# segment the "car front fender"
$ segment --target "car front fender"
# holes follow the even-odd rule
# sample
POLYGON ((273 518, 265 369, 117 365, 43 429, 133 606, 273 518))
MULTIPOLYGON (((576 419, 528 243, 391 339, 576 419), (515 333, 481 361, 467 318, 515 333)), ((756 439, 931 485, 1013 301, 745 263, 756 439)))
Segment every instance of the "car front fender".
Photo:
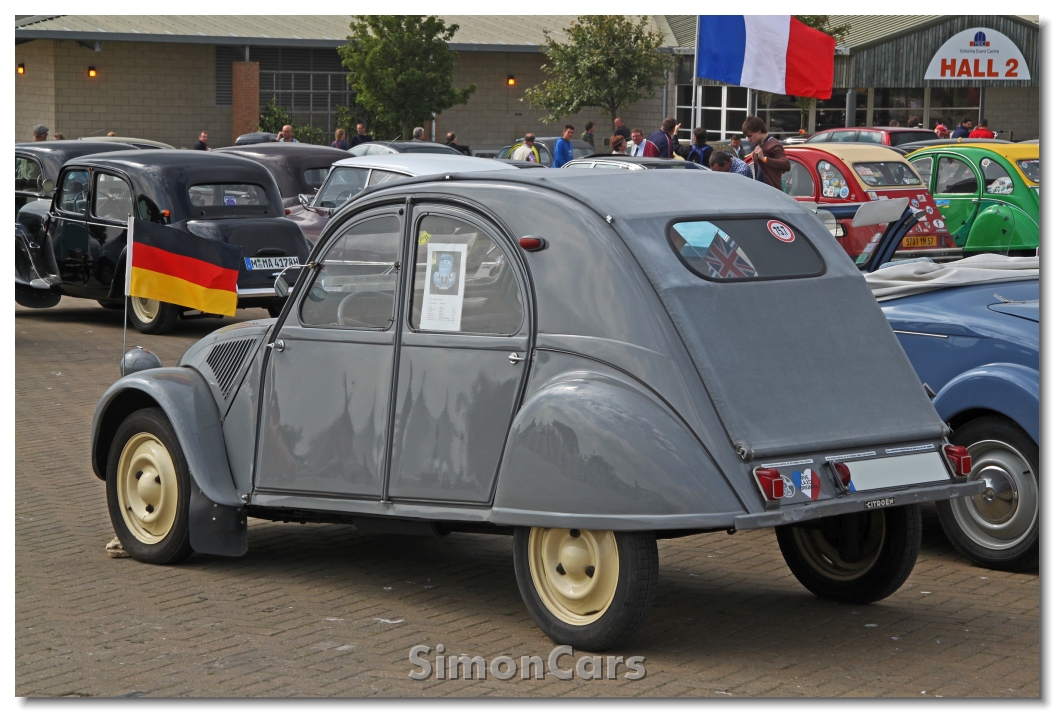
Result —
POLYGON ((936 396, 933 403, 941 418, 950 422, 956 415, 970 410, 981 409, 997 412, 1019 424, 1038 444, 1039 440, 1039 374, 1037 370, 1016 364, 998 363, 982 366, 962 373, 947 383, 936 396))
POLYGON ((615 530, 712 529, 726 528, 745 510, 706 449, 670 407, 630 377, 596 364, 598 369, 568 371, 551 378, 529 396, 513 422, 497 480, 492 520, 499 524, 615 530))

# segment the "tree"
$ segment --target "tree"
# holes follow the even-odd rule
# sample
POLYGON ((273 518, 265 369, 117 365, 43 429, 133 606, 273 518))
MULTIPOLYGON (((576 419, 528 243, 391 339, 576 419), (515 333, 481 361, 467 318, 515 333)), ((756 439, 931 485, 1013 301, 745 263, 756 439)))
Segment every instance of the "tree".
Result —
POLYGON ((457 24, 448 25, 436 16, 386 15, 357 16, 350 25, 351 33, 346 44, 338 49, 344 66, 349 70, 348 81, 356 95, 356 102, 380 123, 401 126, 403 139, 409 138, 412 126, 422 124, 446 109, 466 102, 476 89, 475 83, 461 90, 453 86, 453 74, 458 55, 446 46, 459 28, 457 24))
POLYGON ((551 124, 588 106, 597 107, 614 118, 622 108, 639 100, 645 95, 652 97, 656 88, 665 82, 664 73, 674 66, 674 56, 661 51, 664 36, 649 28, 646 18, 642 17, 635 23, 621 16, 607 15, 588 15, 580 17, 564 30, 570 39, 566 44, 559 44, 545 31, 546 45, 544 51, 548 61, 541 68, 549 78, 540 85, 527 89, 524 99, 533 107, 550 112, 541 120, 551 124))
MULTIPOLYGON (((836 42, 842 42, 851 30, 851 24, 834 25, 828 15, 796 15, 795 18, 810 28, 818 30, 835 38, 836 42)), ((808 122, 808 114, 815 101, 813 97, 794 97, 800 111, 800 126, 806 129, 808 122)))
POLYGON ((257 130, 262 132, 273 133, 280 133, 284 125, 292 125, 292 119, 291 115, 284 107, 277 105, 276 100, 273 96, 267 105, 260 114, 257 130))

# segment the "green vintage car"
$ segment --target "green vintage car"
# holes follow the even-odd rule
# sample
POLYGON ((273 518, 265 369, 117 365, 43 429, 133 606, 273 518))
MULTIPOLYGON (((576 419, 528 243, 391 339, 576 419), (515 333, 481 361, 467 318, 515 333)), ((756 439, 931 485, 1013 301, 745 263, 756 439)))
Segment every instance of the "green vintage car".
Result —
POLYGON ((1034 255, 1039 243, 1039 143, 996 144, 964 143, 932 146, 910 153, 907 158, 927 184, 950 233, 965 252, 996 252, 1014 255, 1034 255))

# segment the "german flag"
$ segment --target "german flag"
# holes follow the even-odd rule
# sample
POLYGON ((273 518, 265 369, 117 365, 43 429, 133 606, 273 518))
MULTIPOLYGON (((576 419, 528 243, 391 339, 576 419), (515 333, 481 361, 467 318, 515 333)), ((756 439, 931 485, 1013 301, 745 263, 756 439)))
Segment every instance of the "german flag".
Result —
POLYGON ((213 314, 233 316, 237 306, 237 283, 241 258, 241 248, 215 240, 205 238, 174 228, 156 224, 133 217, 129 224, 126 260, 126 294, 147 299, 154 299, 213 314))

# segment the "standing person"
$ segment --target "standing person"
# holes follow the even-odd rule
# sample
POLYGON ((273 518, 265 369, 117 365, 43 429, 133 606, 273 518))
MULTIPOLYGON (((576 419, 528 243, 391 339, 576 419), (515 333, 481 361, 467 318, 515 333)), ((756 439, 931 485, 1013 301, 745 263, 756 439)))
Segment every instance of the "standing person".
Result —
POLYGON ((573 125, 569 124, 565 126, 562 136, 555 142, 553 162, 553 168, 560 168, 574 158, 571 141, 574 137, 575 129, 573 125))
POLYGON ((349 147, 346 137, 346 131, 342 128, 337 128, 334 133, 334 140, 331 144, 332 147, 347 151, 349 147))
POLYGON ((46 141, 49 133, 49 127, 42 125, 37 125, 32 128, 33 140, 35 142, 46 141))
POLYGON ((889 123, 889 127, 899 127, 899 124, 900 125, 898 120, 894 118, 895 119, 891 119, 889 123))
POLYGON ((706 130, 700 127, 693 130, 693 143, 685 159, 704 166, 709 166, 711 157, 713 153, 713 148, 707 145, 706 136, 706 130))
POLYGON ((364 123, 360 122, 356 126, 356 135, 352 137, 348 143, 348 149, 353 148, 359 144, 369 142, 373 140, 372 136, 366 132, 366 128, 364 123))
POLYGON ((628 146, 627 155, 632 156, 658 157, 659 155, 657 148, 654 143, 644 137, 642 130, 638 127, 631 130, 631 140, 628 146))
POLYGON ((631 136, 630 130, 626 127, 621 118, 617 117, 614 120, 614 134, 623 137, 627 144, 630 140, 631 136))
POLYGON ((512 151, 509 159, 540 163, 540 155, 538 150, 535 146, 535 136, 532 132, 524 135, 524 142, 512 151))
POLYGON ((290 125, 284 125, 277 140, 278 142, 299 143, 297 139, 293 137, 293 127, 290 125))
POLYGON ((764 121, 756 116, 748 116, 743 125, 742 132, 754 147, 752 154, 753 158, 752 168, 756 179, 782 192, 782 174, 790 170, 790 162, 786 155, 783 147, 779 140, 768 134, 767 127, 764 121))
POLYGON ((732 136, 729 140, 731 148, 730 153, 736 157, 742 159, 749 154, 752 149, 748 149, 742 145, 742 138, 739 136, 732 136))
POLYGON ((205 151, 209 150, 207 143, 208 143, 208 135, 206 131, 202 131, 199 135, 198 139, 194 145, 192 150, 201 150, 205 151))
POLYGON ((918 116, 913 115, 908 118, 907 127, 910 128, 918 128, 922 126, 922 123, 918 116))
POLYGON ((941 121, 939 120, 934 129, 937 138, 944 139, 949 138, 950 134, 946 125, 941 121))
POLYGON ((719 172, 728 172, 744 176, 748 178, 753 178, 751 167, 742 160, 728 152, 716 152, 711 156, 709 165, 711 170, 719 172))
POLYGON ((988 122, 987 118, 983 118, 978 121, 977 127, 969 133, 968 138, 973 139, 994 139, 995 135, 992 131, 988 129, 988 122))
POLYGON ((955 129, 951 134, 951 138, 955 139, 960 138, 968 138, 973 128, 973 121, 969 118, 964 118, 963 120, 955 129))
POLYGON ((581 139, 585 141, 595 150, 595 143, 593 130, 595 125, 593 121, 587 121, 585 127, 585 131, 581 139))
POLYGON ((610 144, 613 155, 627 155, 627 141, 622 135, 614 134, 610 140, 610 144))
POLYGON ((415 127, 413 130, 413 136, 412 141, 418 142, 422 142, 424 139, 425 131, 423 127, 415 127))
POLYGON ((676 129, 677 123, 675 119, 671 118, 667 118, 663 120, 661 128, 648 136, 646 139, 654 145, 658 151, 658 156, 662 158, 673 158, 673 146, 676 139, 673 138, 673 133, 676 129))
POLYGON ((64 140, 67 138, 61 133, 57 132, 53 134, 53 140, 64 140))
POLYGON ((116 132, 112 131, 111 131, 107 133, 107 137, 116 137, 116 132))
POLYGON ((469 155, 469 147, 460 145, 456 141, 457 137, 454 132, 447 132, 445 145, 455 149, 456 150, 465 155, 469 155))

